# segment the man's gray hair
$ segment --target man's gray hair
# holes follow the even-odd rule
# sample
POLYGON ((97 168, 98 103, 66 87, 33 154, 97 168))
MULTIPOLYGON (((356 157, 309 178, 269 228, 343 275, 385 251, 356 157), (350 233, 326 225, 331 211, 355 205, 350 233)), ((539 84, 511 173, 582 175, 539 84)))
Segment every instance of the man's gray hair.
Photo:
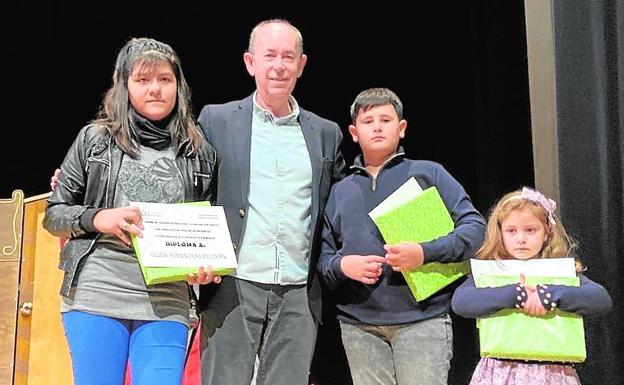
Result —
POLYGON ((259 29, 269 24, 285 24, 291 28, 295 31, 298 42, 298 52, 301 56, 303 53, 303 40, 302 35, 298 28, 294 26, 288 21, 284 19, 270 19, 259 22, 253 29, 250 35, 249 41, 248 52, 253 53, 256 35, 259 29))

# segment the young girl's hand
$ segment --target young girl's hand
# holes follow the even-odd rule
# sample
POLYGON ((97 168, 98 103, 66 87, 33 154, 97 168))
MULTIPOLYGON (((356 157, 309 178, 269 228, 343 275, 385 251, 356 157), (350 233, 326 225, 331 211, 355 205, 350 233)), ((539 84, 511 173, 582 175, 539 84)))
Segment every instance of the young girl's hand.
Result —
POLYGON ((404 242, 404 243, 392 245, 386 244, 384 247, 387 252, 385 256, 388 264, 391 266, 394 271, 403 271, 412 269, 421 266, 424 261, 424 252, 421 245, 417 243, 404 242))
POLYGON ((538 294, 535 289, 531 290, 527 288, 527 299, 524 306, 523 311, 527 314, 535 316, 542 316, 547 314, 547 310, 542 305, 538 294))
POLYGON ((344 274, 351 279, 367 284, 375 284, 378 280, 383 270, 383 263, 385 263, 385 259, 383 257, 375 255, 346 255, 341 259, 340 264, 341 269, 344 274))
POLYGON ((520 274, 520 281, 524 286, 526 290, 527 296, 523 309, 524 313, 534 316, 542 316, 547 314, 547 311, 542 304, 535 285, 525 285, 525 278, 524 274, 520 274))

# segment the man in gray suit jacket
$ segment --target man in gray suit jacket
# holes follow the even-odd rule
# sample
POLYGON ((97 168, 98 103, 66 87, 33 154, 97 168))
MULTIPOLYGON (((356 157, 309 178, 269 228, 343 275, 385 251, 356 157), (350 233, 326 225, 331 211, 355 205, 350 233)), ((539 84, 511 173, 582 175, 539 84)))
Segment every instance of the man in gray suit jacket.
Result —
POLYGON ((202 381, 204 385, 248 385, 253 377, 255 356, 260 357, 256 384, 307 385, 310 364, 314 350, 318 323, 321 316, 321 289, 316 267, 319 251, 323 210, 332 184, 343 177, 345 164, 340 148, 342 135, 338 125, 299 107, 291 93, 307 61, 300 31, 285 20, 268 20, 260 23, 253 29, 244 61, 248 72, 255 79, 256 91, 245 99, 220 105, 207 105, 201 111, 199 122, 207 138, 217 151, 217 193, 216 204, 224 206, 239 265, 235 275, 225 277, 220 285, 201 286, 200 305, 202 312, 202 381))

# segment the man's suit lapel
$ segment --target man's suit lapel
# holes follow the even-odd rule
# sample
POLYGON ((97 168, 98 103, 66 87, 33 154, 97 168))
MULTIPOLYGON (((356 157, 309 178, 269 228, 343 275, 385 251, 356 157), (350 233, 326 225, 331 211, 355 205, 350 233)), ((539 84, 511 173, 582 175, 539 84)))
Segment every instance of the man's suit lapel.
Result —
POLYGON ((244 99, 239 106, 234 112, 233 120, 234 128, 231 132, 232 147, 235 151, 234 155, 237 159, 240 183, 240 190, 242 197, 242 201, 246 206, 249 188, 250 168, 251 136, 252 118, 252 98, 251 96, 244 99))
POLYGON ((300 124, 310 158, 312 173, 312 217, 313 221, 317 217, 319 206, 319 189, 323 164, 322 159, 322 144, 321 131, 317 128, 315 128, 308 112, 302 109, 300 113, 300 124))

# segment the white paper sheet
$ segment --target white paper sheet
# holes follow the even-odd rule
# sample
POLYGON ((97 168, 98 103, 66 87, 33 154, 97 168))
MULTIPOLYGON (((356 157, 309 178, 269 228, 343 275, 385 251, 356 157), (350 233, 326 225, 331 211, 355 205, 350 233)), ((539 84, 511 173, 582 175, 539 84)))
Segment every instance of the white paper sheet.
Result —
POLYGON ((367 214, 374 220, 377 217, 397 207, 419 195, 423 190, 414 177, 409 179, 376 207, 367 214))
POLYGON ((141 259, 144 266, 155 267, 186 267, 211 266, 216 269, 225 268, 237 268, 237 263, 225 215, 222 206, 204 206, 180 204, 165 204, 138 202, 132 202, 131 205, 137 206, 142 212, 144 228, 142 238, 136 238, 141 259))
POLYGON ((499 260, 501 261, 470 259, 471 271, 474 278, 475 282, 479 282, 479 278, 480 274, 498 275, 515 275, 519 277, 522 272, 525 276, 572 277, 576 276, 575 262, 573 258, 547 258, 543 259, 519 260, 499 260))

